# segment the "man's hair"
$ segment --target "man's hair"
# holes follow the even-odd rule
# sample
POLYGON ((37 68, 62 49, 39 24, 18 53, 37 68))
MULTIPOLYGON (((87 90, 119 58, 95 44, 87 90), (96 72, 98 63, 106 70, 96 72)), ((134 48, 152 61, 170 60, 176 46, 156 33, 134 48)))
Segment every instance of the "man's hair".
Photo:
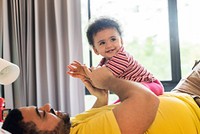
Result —
POLYGON ((61 120, 55 128, 56 129, 50 130, 52 131, 39 130, 34 122, 30 121, 31 122, 25 122, 23 121, 23 117, 21 111, 17 109, 13 109, 7 116, 3 124, 2 128, 7 131, 13 134, 69 134, 70 132, 70 126, 71 128, 70 120, 69 116, 66 115, 65 117, 61 119, 61 120))
POLYGON ((17 109, 12 109, 14 110, 10 111, 5 120, 2 126, 2 128, 12 133, 13 134, 22 134, 23 132, 23 128, 21 128, 20 123, 22 122, 23 118, 21 111, 20 111, 17 109))
POLYGON ((93 37, 95 35, 99 32, 106 29, 111 28, 112 28, 116 29, 120 36, 122 36, 122 31, 119 24, 116 20, 106 17, 100 17, 102 18, 97 19, 89 25, 86 33, 88 41, 90 45, 94 46, 94 42, 93 37))

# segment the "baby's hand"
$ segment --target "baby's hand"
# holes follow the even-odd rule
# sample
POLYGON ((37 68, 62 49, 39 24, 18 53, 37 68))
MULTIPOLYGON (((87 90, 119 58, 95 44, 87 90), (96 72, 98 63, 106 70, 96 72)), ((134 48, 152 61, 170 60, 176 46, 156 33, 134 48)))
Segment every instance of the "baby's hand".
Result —
POLYGON ((78 78, 87 77, 87 76, 83 68, 83 65, 80 65, 82 64, 77 61, 72 62, 69 66, 68 64, 67 68, 70 70, 66 73, 73 77, 78 78))

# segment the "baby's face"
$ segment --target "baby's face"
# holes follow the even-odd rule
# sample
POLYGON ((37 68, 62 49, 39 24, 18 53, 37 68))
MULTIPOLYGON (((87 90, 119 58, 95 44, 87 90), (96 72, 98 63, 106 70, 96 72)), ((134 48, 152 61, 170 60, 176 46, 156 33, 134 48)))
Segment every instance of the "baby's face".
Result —
POLYGON ((106 58, 107 59, 109 59, 116 54, 122 45, 122 40, 119 34, 116 29, 112 28, 107 28, 109 29, 105 29, 99 32, 95 35, 93 37, 94 41, 94 45, 93 49, 96 54, 99 55, 100 55, 106 58))

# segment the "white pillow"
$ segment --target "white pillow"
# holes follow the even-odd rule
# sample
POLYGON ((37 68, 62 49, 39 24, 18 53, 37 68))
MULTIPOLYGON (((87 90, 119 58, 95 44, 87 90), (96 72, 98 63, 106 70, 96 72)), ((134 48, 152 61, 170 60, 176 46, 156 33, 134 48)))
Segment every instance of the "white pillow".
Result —
POLYGON ((3 124, 3 122, 0 122, 0 134, 12 134, 7 131, 1 128, 3 124))

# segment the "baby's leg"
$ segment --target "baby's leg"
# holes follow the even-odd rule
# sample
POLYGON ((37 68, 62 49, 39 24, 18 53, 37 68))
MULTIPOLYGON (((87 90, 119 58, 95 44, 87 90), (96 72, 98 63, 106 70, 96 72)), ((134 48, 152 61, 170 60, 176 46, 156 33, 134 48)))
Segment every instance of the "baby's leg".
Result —
MULTIPOLYGON (((154 94, 158 96, 163 94, 164 90, 164 88, 161 82, 157 80, 153 81, 155 82, 139 82, 142 84, 152 91, 154 94)), ((113 103, 115 104, 120 102, 120 100, 119 100, 118 100, 113 103)))
POLYGON ((142 84, 148 88, 155 94, 158 96, 163 94, 164 90, 164 88, 161 82, 157 80, 153 82, 141 82, 142 84))

